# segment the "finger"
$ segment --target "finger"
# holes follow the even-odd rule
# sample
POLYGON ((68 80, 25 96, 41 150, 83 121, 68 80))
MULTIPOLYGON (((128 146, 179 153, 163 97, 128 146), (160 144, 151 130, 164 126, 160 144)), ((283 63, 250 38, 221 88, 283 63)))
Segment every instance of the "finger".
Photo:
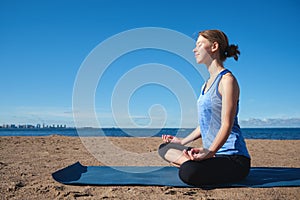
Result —
POLYGON ((195 154, 196 152, 197 151, 193 148, 191 149, 189 150, 191 151, 189 151, 191 155, 195 154))
POLYGON ((164 140, 167 141, 168 137, 168 135, 164 135, 164 140))
POLYGON ((167 142, 171 142, 173 140, 173 136, 169 135, 168 134, 166 140, 167 138, 167 142))
POLYGON ((162 138, 164 142, 168 142, 167 141, 166 135, 163 135, 162 138))
POLYGON ((167 143, 170 142, 170 136, 168 135, 163 135, 162 137, 163 141, 167 143))
POLYGON ((192 154, 199 153, 200 151, 200 150, 196 148, 192 148, 192 150, 191 148, 192 154))
POLYGON ((191 149, 189 152, 188 150, 188 154, 191 160, 194 160, 194 157, 191 149))

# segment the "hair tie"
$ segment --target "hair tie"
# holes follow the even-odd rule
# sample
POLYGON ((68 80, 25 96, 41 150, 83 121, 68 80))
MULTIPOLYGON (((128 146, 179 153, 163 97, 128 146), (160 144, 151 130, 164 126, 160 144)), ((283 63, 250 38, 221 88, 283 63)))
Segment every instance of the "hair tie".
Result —
POLYGON ((227 46, 224 51, 225 56, 228 57, 229 50, 229 46, 227 46))

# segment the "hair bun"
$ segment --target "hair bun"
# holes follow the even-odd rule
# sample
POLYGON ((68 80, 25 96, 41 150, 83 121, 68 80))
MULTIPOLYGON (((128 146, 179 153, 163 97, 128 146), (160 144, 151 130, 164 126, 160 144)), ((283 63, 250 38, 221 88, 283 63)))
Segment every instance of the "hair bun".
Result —
POLYGON ((226 57, 232 57, 237 61, 238 59, 239 54, 240 56, 240 51, 238 50, 238 46, 236 45, 232 45, 232 44, 230 45, 226 48, 225 53, 226 57))

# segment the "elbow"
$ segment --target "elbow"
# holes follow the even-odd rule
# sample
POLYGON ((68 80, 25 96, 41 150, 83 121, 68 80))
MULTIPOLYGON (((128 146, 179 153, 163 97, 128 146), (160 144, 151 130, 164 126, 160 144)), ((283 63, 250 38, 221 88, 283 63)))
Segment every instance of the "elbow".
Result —
POLYGON ((223 122, 221 125, 220 131, 221 130, 223 131, 221 132, 226 132, 228 135, 230 133, 233 126, 233 122, 228 122, 230 121, 226 122, 223 122))

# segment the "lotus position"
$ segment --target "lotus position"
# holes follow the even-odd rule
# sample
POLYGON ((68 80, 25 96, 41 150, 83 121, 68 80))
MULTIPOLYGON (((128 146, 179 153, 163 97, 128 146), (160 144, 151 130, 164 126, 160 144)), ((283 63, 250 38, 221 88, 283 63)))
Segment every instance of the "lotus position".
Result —
POLYGON ((199 126, 186 137, 181 139, 170 135, 163 135, 162 138, 164 143, 159 146, 159 155, 164 159, 179 168, 179 176, 182 181, 190 185, 197 186, 231 182, 242 180, 248 175, 250 168, 250 157, 238 123, 239 97, 240 90, 236 79, 231 72, 224 67, 223 62, 229 57, 233 57, 237 62, 240 52, 237 45, 229 45, 228 38, 222 31, 216 30, 206 30, 199 33, 194 50, 195 58, 198 64, 205 64, 210 75, 209 79, 203 85, 197 102, 199 126), (189 143, 202 137, 202 147, 198 148, 188 146, 189 143))

